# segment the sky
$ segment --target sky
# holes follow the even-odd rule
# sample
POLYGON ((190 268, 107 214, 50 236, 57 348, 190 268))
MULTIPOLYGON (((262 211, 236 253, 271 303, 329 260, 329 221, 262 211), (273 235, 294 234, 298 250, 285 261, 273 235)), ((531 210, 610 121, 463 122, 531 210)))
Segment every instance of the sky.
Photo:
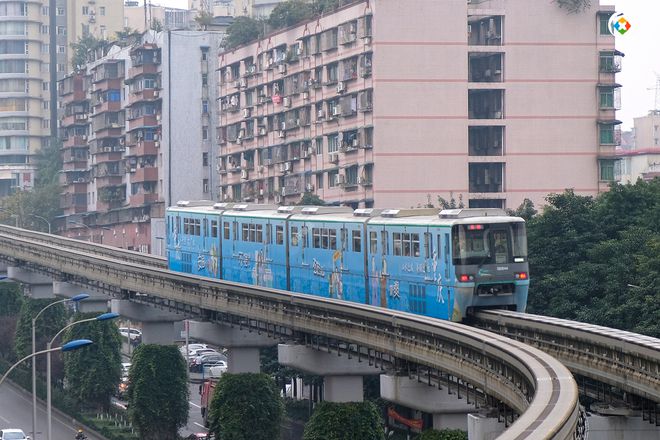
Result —
MULTIPOLYGON (((633 127, 633 118, 646 115, 654 106, 655 91, 646 89, 655 88, 656 80, 655 72, 660 73, 660 0, 600 0, 600 5, 615 5, 617 12, 622 12, 631 24, 631 28, 625 35, 616 37, 616 48, 625 54, 622 71, 617 76, 617 82, 623 85, 622 92, 622 108, 617 114, 617 118, 623 122, 622 129, 627 130, 633 127)), ((183 8, 187 7, 187 0, 151 0, 155 4, 161 4, 166 6, 183 8)))

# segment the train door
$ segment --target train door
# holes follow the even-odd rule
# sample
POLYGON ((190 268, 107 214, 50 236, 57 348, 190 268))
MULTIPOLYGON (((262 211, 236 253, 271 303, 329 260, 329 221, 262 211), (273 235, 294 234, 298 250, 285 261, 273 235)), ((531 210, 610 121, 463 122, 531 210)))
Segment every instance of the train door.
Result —
POLYGON ((365 303, 365 288, 364 277, 365 263, 363 251, 363 232, 362 223, 352 222, 348 222, 342 225, 340 234, 341 240, 341 281, 343 285, 344 299, 361 303, 365 303))
POLYGON ((453 281, 451 273, 450 233, 448 229, 442 228, 437 228, 437 235, 438 263, 435 275, 437 286, 437 301, 440 303, 439 314, 440 319, 451 319, 453 306, 453 281))
POLYGON ((369 287, 370 295, 370 304, 388 308, 387 291, 387 285, 390 274, 388 270, 388 258, 390 245, 388 232, 385 225, 370 225, 367 229, 369 242, 368 246, 369 254, 369 275, 370 283, 369 287))

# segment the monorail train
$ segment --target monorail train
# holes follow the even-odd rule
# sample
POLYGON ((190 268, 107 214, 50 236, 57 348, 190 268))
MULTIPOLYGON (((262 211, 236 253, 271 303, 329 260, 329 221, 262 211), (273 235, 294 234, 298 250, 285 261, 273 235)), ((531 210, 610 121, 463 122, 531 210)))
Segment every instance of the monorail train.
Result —
POLYGON ((529 284, 525 224, 522 218, 508 216, 500 209, 406 210, 351 209, 339 207, 285 206, 199 202, 181 202, 167 210, 167 237, 168 263, 171 270, 243 283, 374 305, 454 321, 460 321, 474 308, 499 308, 525 311, 529 284))

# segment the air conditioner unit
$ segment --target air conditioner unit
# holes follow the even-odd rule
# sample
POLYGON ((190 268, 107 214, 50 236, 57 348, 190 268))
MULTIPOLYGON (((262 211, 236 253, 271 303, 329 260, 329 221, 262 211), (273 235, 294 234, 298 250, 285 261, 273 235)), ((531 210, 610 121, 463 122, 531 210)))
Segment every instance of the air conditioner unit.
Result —
POLYGON ((318 110, 317 115, 317 120, 321 120, 325 118, 325 114, 324 110, 318 110))
POLYGON ((258 133, 261 137, 262 136, 267 134, 267 130, 266 127, 260 127, 258 133))
POLYGON ((314 186, 312 184, 308 183, 307 185, 306 183, 305 190, 308 192, 310 192, 314 190, 314 186))
POLYGON ((156 120, 160 122, 161 120, 161 115, 159 114, 156 115, 156 120))
POLYGON ((360 186, 364 181, 364 179, 360 176, 358 176, 357 181, 357 182, 360 186))
POLYGON ((278 136, 280 138, 285 138, 286 136, 286 135, 285 131, 281 130, 280 129, 278 136))
POLYGON ((125 143, 125 139, 123 138, 119 138, 118 142, 120 146, 121 145, 124 145, 125 143))
POLYGON ((286 187, 282 187, 280 192, 282 197, 285 197, 286 195, 286 187))
POLYGON ((304 91, 302 95, 303 99, 304 100, 308 100, 310 96, 309 93, 310 92, 304 91))
POLYGON ((247 72, 250 74, 254 74, 256 71, 256 65, 253 64, 248 67, 247 72))
POLYGON ((341 114, 341 110, 339 106, 333 106, 332 109, 332 113, 333 117, 340 116, 341 114))
POLYGON ((103 147, 103 152, 112 152, 112 147, 103 147))
POLYGON ((246 170, 241 170, 241 179, 246 180, 248 179, 248 171, 246 170))
POLYGON ((82 138, 83 141, 87 141, 88 137, 87 135, 83 135, 82 138))
POLYGON ((75 180, 75 183, 84 183, 85 181, 85 179, 83 178, 79 178, 75 180))
POLYGON ((345 90, 345 86, 344 82, 339 82, 336 89, 338 94, 343 93, 345 90))
POLYGON ((251 112, 249 108, 244 108, 242 114, 244 119, 245 118, 249 118, 251 116, 251 112))
POLYGON ((339 155, 335 153, 329 155, 329 161, 332 163, 337 164, 339 160, 339 155))
POLYGON ((296 49, 296 54, 299 55, 303 55, 303 49, 302 45, 299 44, 296 49))
POLYGON ((239 136, 236 140, 236 144, 241 145, 243 142, 242 138, 240 137, 239 136))
POLYGON ((154 147, 157 148, 161 147, 160 146, 160 142, 159 141, 155 141, 154 143, 154 147))
POLYGON ((339 174, 335 175, 335 185, 338 186, 343 186, 345 182, 345 176, 342 174, 339 174))
POLYGON ((130 173, 134 173, 136 172, 136 168, 130 168, 130 173))
POLYGON ((291 98, 287 97, 284 97, 283 100, 283 106, 288 108, 291 107, 291 98))
POLYGON ((287 125, 286 122, 281 122, 280 127, 281 130, 285 130, 287 129, 287 125))
POLYGON ((236 80, 234 83, 234 88, 239 89, 241 86, 241 82, 240 80, 236 80))
POLYGON ((278 67, 278 72, 281 74, 286 74, 286 65, 284 64, 280 64, 278 67))
POLYGON ((159 97, 159 91, 157 90, 156 89, 153 93, 153 95, 155 98, 159 97))
POLYGON ((287 172, 291 171, 291 163, 289 162, 285 162, 284 165, 284 171, 287 172))
POLYGON ((239 82, 240 88, 246 88, 247 86, 247 80, 245 78, 241 78, 239 82))
POLYGON ((153 140, 157 141, 158 139, 159 141, 159 136, 158 134, 154 134, 153 136, 153 140))
POLYGON ((359 142, 357 138, 354 138, 351 143, 352 147, 357 148, 359 144, 359 142))
POLYGON ((264 189, 259 189, 259 196, 262 197, 264 196, 264 189))

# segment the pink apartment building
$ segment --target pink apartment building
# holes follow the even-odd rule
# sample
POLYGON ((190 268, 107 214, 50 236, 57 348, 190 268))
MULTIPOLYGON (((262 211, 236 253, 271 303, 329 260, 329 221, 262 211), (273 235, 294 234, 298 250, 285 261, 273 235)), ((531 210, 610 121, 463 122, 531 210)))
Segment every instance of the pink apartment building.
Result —
POLYGON ((305 192, 315 193, 327 202, 358 207, 409 207, 436 201, 438 197, 462 199, 466 206, 516 208, 526 197, 541 205, 546 194, 572 188, 579 194, 595 194, 606 189, 613 176, 618 130, 615 114, 619 100, 615 76, 622 64, 606 25, 613 7, 599 7, 597 2, 581 13, 571 15, 551 0, 373 0, 354 3, 330 15, 295 26, 219 55, 219 120, 217 134, 220 144, 217 163, 221 199, 285 204, 297 202, 305 192))

